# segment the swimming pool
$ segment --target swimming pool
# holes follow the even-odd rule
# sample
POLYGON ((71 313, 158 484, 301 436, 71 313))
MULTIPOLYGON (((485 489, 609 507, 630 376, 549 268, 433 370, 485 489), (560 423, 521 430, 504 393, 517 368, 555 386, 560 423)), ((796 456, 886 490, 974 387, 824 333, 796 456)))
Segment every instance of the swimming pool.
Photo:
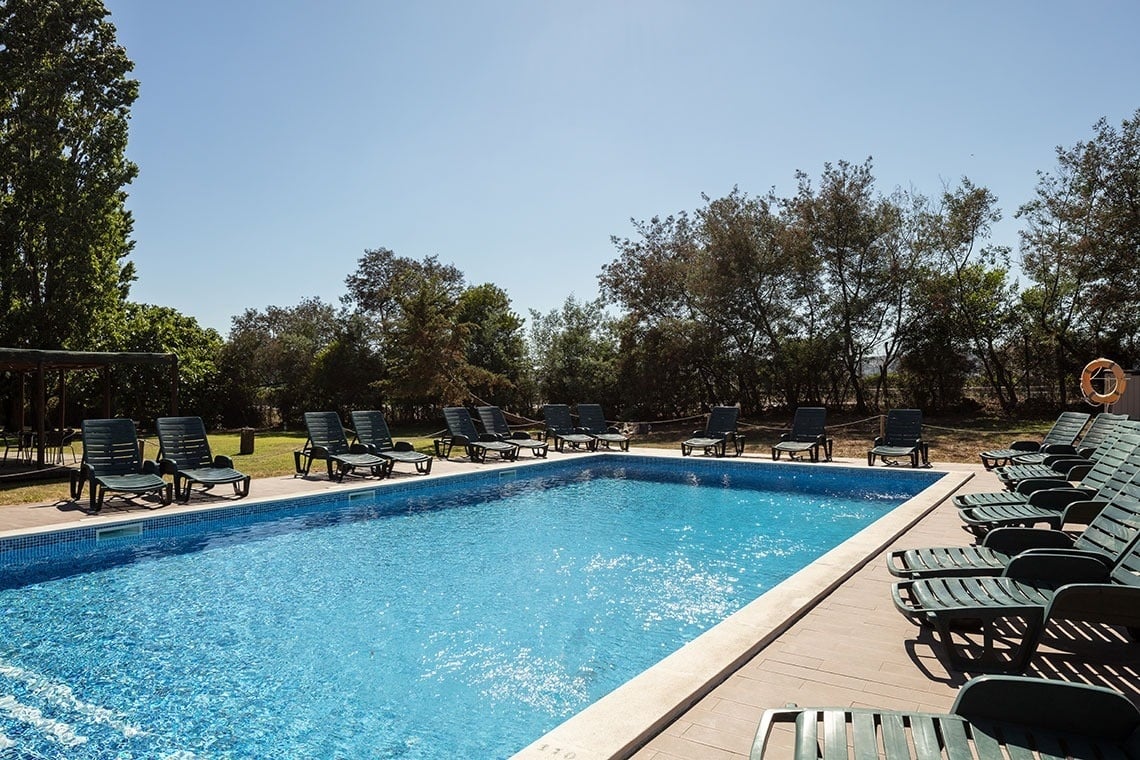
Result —
POLYGON ((937 478, 937 474, 712 462, 655 462, 652 458, 608 456, 369 490, 335 498, 255 505, 115 527, 102 535, 20 546, 0 543, 6 578, 0 596, 0 731, 15 748, 48 756, 99 757, 118 752, 174 757, 220 756, 435 757, 449 754, 504 757, 710 626, 937 478), (779 503, 790 493, 809 503, 810 530, 779 503), (754 568, 760 555, 788 560, 784 569, 754 568), (856 496, 828 506, 833 491, 856 496))

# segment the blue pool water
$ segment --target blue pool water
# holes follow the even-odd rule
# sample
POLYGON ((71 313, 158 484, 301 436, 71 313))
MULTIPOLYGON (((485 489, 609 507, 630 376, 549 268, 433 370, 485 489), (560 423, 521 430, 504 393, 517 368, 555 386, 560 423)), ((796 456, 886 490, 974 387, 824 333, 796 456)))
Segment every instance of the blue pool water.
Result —
POLYGON ((136 758, 362 757, 415 758, 508 756, 710 627, 937 479, 937 475, 717 462, 656 462, 650 458, 607 457, 421 484, 288 506, 214 519, 217 524, 117 530, 91 548, 77 540, 38 548, 18 563, 0 547, 0 755, 5 757, 136 758))

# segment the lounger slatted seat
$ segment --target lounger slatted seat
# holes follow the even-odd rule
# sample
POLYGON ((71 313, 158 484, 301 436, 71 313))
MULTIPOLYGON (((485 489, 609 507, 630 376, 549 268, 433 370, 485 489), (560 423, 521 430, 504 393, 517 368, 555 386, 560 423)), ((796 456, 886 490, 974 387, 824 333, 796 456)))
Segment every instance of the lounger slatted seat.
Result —
POLYGON ((472 462, 485 462, 488 453, 495 452, 502 459, 513 460, 517 458, 520 447, 513 442, 503 441, 490 434, 479 433, 469 412, 465 407, 446 407, 443 411, 449 434, 447 438, 435 441, 437 453, 446 460, 455 446, 461 447, 472 462))
POLYGON ((780 441, 772 446, 772 460, 779 460, 781 454, 786 453, 790 459, 796 459, 806 454, 812 462, 819 462, 821 449, 826 461, 831 461, 833 442, 826 434, 826 407, 798 407, 795 412, 791 431, 781 435, 780 441))
POLYGON ((415 450, 411 443, 406 441, 394 441, 382 412, 373 410, 365 410, 350 412, 356 442, 364 447, 368 453, 381 457, 389 462, 388 473, 390 475, 396 463, 413 465, 418 473, 429 474, 434 460, 430 455, 415 450))
POLYGON ((615 444, 621 451, 628 451, 630 443, 630 438, 619 431, 616 427, 610 426, 606 420, 602 407, 597 404, 578 403, 577 408, 579 419, 579 429, 596 440, 598 444, 608 449, 615 444))
POLYGON ((231 458, 224 455, 212 455, 204 424, 200 417, 161 417, 156 420, 156 429, 159 441, 159 465, 162 472, 173 476, 174 495, 181 501, 189 501, 192 485, 199 485, 205 490, 210 490, 216 485, 231 484, 235 495, 240 498, 247 496, 249 492, 251 477, 235 469, 231 458))
POLYGON ((920 409, 890 409, 887 414, 883 434, 874 439, 873 446, 868 452, 868 465, 872 467, 877 457, 887 464, 892 464, 901 459, 908 459, 912 467, 918 468, 920 461, 924 465, 929 465, 929 446, 922 438, 923 415, 920 409))
POLYGON ((549 445, 547 441, 534 439, 527 433, 523 431, 512 431, 501 409, 496 406, 480 406, 476 409, 485 432, 500 440, 514 444, 522 449, 527 449, 537 458, 547 458, 549 445))
POLYGON ((1009 527, 996 529, 988 533, 981 544, 955 547, 936 547, 892 551, 887 558, 888 570, 897 577, 920 578, 943 576, 1000 575, 1014 557, 1028 551, 1063 550, 1097 558, 1109 567, 1124 549, 1140 534, 1140 474, 1139 470, 1096 515, 1076 538, 1064 531, 1009 527))
POLYGON ((1101 686, 1046 679, 991 675, 972 679, 961 688, 948 714, 905 712, 852 707, 771 709, 764 712, 750 754, 750 760, 986 760, 1055 760, 1059 758, 1134 760, 1140 756, 1140 711, 1126 696, 1101 686), (780 724, 795 726, 790 749, 779 751, 787 742, 772 741, 780 724))
POLYGON ((83 454, 79 470, 71 475, 70 486, 71 499, 81 498, 84 487, 89 486, 89 507, 92 512, 100 511, 108 493, 124 493, 137 496, 158 495, 163 505, 171 504, 174 485, 162 479, 157 461, 142 459, 134 422, 128 418, 83 420, 81 427, 84 441, 83 454))
POLYGON ((1122 626, 1136 639, 1140 641, 1140 539, 1134 539, 1118 556, 1116 562, 1107 570, 1101 558, 1058 551, 1027 552, 1012 558, 1001 576, 936 577, 896 582, 891 592, 895 606, 908 620, 931 628, 954 669, 1022 672, 1036 652, 1046 625, 1058 620, 1122 626), (981 652, 970 658, 964 653, 977 645, 958 645, 951 632, 981 624, 981 652), (1020 627, 1010 625, 1004 638, 998 636, 998 621, 1020 621, 1020 627), (994 643, 999 640, 1009 644, 1009 650, 999 650, 994 643))
POLYGON ((587 434, 578 429, 574 424, 571 417, 569 406, 562 404, 548 404, 543 407, 543 416, 548 438, 553 438, 556 451, 562 452, 567 444, 574 449, 583 449, 592 451, 596 449, 597 441, 594 437, 587 434))
POLYGON ((1006 526, 1029 526, 1044 524, 1054 529, 1059 529, 1069 522, 1086 524, 1095 516, 1100 504, 1107 503, 1140 469, 1140 434, 1120 437, 1116 446, 1104 456, 1076 488, 1066 481, 1026 481, 1018 486, 1031 491, 1024 503, 992 504, 959 508, 959 515, 967 529, 980 536, 995 528, 1006 526), (1036 486, 1049 486, 1032 490, 1036 486))
POLYGON ((1040 441, 1024 440, 1013 442, 1006 448, 981 452, 979 456, 985 468, 990 469, 1001 464, 1010 462, 1014 457, 1037 452, 1043 448, 1055 444, 1071 445, 1076 441, 1091 415, 1078 412, 1064 412, 1040 441))
POLYGON ((1080 437, 1079 441, 1070 445, 1062 444, 1045 444, 1037 452, 1018 455, 1012 458, 1011 465, 1046 464, 1049 458, 1065 456, 1089 458, 1094 450, 1103 443, 1116 428, 1118 422, 1128 421, 1128 415, 1102 412, 1096 415, 1080 437))
POLYGON ((736 432, 739 408, 735 406, 718 406, 712 408, 704 430, 694 431, 693 436, 681 443, 682 456, 686 456, 699 449, 706 454, 722 457, 728 453, 730 444, 735 457, 743 453, 745 443, 744 436, 736 432))
POLYGON ((358 470, 367 470, 372 476, 385 477, 390 473, 390 461, 371 453, 361 443, 350 445, 338 414, 334 411, 324 412, 306 412, 303 417, 309 435, 303 448, 294 452, 296 475, 308 475, 314 460, 325 460, 329 479, 340 481, 348 474, 353 474, 358 470))

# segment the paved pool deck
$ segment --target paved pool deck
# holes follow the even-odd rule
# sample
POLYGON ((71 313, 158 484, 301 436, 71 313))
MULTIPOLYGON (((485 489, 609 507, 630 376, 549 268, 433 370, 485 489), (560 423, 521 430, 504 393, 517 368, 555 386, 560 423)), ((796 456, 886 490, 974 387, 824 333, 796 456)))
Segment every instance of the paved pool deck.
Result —
MULTIPOLYGON (((970 674, 951 669, 934 637, 906 621, 892 606, 885 555, 894 548, 972 543, 948 498, 956 492, 1001 490, 997 477, 976 465, 934 463, 934 470, 947 473, 942 486, 832 552, 663 662, 518 753, 518 759, 588 760, 630 756, 639 760, 724 760, 747 757, 763 709, 787 705, 872 706, 891 709, 946 711, 970 674)), ((1070 624, 1052 627, 1026 674, 1110 686, 1140 702, 1140 649, 1115 630, 1070 624)), ((110 523, 152 514, 143 504, 114 500, 98 515, 89 515, 71 501, 0 507, 0 536, 79 524, 110 523)), ((285 477, 254 480, 250 501, 377 485, 375 481, 332 483, 322 473, 303 478, 285 477)), ((431 477, 509 466, 506 462, 435 461, 431 477)), ((152 513, 204 509, 233 502, 225 486, 215 489, 219 496, 195 497, 188 506, 170 505, 152 513)), ((397 469, 393 481, 423 478, 405 469, 397 469)), ((680 455, 660 448, 633 452, 659 456, 680 455)), ((833 464, 866 467, 865 461, 845 460, 833 464)), ((583 456, 551 452, 551 460, 583 456)), ((742 459, 767 459, 749 454, 742 459)), ((832 466, 791 464, 798 467, 832 466)))

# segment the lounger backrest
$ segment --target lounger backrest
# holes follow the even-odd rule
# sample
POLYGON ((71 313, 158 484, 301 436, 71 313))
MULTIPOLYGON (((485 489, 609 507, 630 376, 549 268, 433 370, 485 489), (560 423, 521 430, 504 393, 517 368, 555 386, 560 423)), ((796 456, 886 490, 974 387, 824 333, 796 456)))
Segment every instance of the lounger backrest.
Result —
POLYGON ((788 438, 789 440, 808 443, 816 441, 819 437, 825 435, 826 415, 826 408, 820 407, 798 407, 793 418, 792 430, 788 438))
POLYGON ((1095 416, 1083 435, 1080 439, 1080 449, 1095 449, 1106 440, 1115 434, 1119 423, 1128 419, 1127 415, 1120 414, 1100 413, 1095 416))
POLYGON ((212 465, 213 460, 203 421, 200 417, 162 417, 157 419, 156 426, 159 442, 159 458, 173 460, 183 469, 191 469, 197 467, 208 467, 212 465))
POLYGON ((496 406, 480 406, 476 408, 482 425, 487 432, 497 435, 510 435, 511 433, 508 423, 500 408, 496 406))
POLYGON ((1098 493, 1110 496, 1118 491, 1132 476, 1136 470, 1140 468, 1140 456, 1137 451, 1140 447, 1140 433, 1132 433, 1122 436, 1100 454, 1092 467, 1080 482, 1081 486, 1096 489, 1098 493))
POLYGON ((1110 557, 1115 557, 1140 534, 1140 468, 1135 468, 1131 479, 1126 481, 1109 502, 1088 525, 1073 543, 1075 549, 1098 551, 1110 557))
POLYGON ((888 411, 883 438, 884 445, 891 446, 913 446, 921 440, 922 428, 922 411, 917 409, 892 409, 888 411))
POLYGON ((134 474, 142 470, 142 462, 135 424, 128 418, 83 420, 82 427, 84 444, 82 460, 96 476, 134 474))
POLYGON ((584 429, 586 432, 595 434, 607 432, 609 427, 606 421, 602 407, 598 404, 589 404, 579 403, 577 406, 580 427, 584 429))
POLYGON ((364 445, 373 447, 380 452, 392 449, 394 445, 386 420, 381 412, 372 410, 350 412, 350 417, 358 442, 364 445))
POLYGON ((479 436, 469 412, 465 407, 445 407, 443 411, 446 423, 451 437, 460 436, 472 441, 478 440, 479 436))
POLYGON ((349 446, 343 426, 337 413, 333 411, 327 412, 305 412, 304 418, 310 442, 314 445, 325 449, 331 454, 337 455, 349 452, 349 446))
POLYGON ((1058 419, 1042 440, 1042 445, 1053 444, 1071 445, 1080 435, 1091 415, 1087 413, 1075 412, 1066 412, 1061 414, 1058 419))
POLYGON ((1112 568, 1111 578, 1114 583, 1130 586, 1140 586, 1140 536, 1139 534, 1121 554, 1112 568))
POLYGON ((569 406, 564 404, 549 404, 544 406, 543 416, 547 428, 552 431, 557 432, 573 432, 575 427, 572 421, 569 406))
POLYGON ((735 406, 718 406, 712 408, 706 427, 706 432, 712 437, 723 436, 730 433, 735 433, 739 414, 739 408, 735 406))

